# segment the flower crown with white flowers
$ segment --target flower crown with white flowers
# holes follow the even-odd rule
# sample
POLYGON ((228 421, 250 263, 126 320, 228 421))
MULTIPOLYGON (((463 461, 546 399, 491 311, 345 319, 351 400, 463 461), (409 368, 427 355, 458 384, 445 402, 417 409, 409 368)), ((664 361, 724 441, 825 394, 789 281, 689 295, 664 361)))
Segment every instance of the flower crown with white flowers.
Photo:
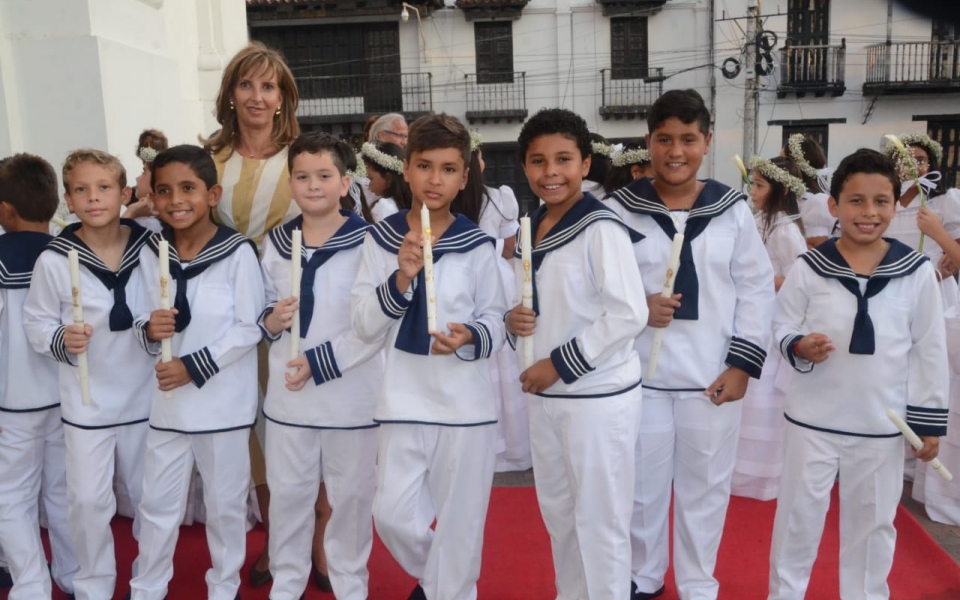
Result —
POLYGON ((376 148, 372 143, 366 142, 361 147, 361 157, 366 158, 381 167, 398 174, 403 174, 403 161, 400 159, 385 153, 376 148))
POLYGON ((362 158, 362 154, 358 154, 356 162, 356 168, 352 170, 348 169, 345 174, 352 179, 363 178, 367 178, 366 166, 362 158))
MULTIPOLYGON (((935 169, 940 165, 943 152, 942 145, 925 134, 917 132, 897 136, 902 145, 908 148, 911 146, 921 146, 929 153, 932 163, 929 168, 935 169)), ((892 158, 896 159, 898 152, 894 143, 889 140, 884 148, 884 153, 892 158)))
POLYGON ((614 151, 614 146, 600 142, 591 142, 591 146, 592 154, 597 155, 601 155, 606 157, 610 157, 614 151))
POLYGON ((803 174, 811 178, 816 178, 818 175, 818 170, 810 164, 804 155, 802 148, 802 143, 805 137, 803 133, 797 133, 791 135, 788 139, 788 151, 789 157, 793 159, 800 169, 803 174))
POLYGON ((627 150, 620 149, 619 151, 615 151, 612 157, 612 165, 615 167, 621 167, 638 164, 642 164, 651 162, 649 151, 645 149, 639 148, 627 150))
POLYGON ((476 131, 470 131, 470 151, 475 152, 482 146, 483 142, 483 135, 476 131))
POLYGON ((144 163, 151 164, 159 153, 153 148, 144 146, 138 150, 138 156, 144 163))
POLYGON ((791 174, 785 170, 777 166, 769 160, 758 156, 753 156, 749 163, 749 170, 759 172, 766 179, 781 184, 789 191, 793 193, 798 200, 808 191, 803 180, 791 174))

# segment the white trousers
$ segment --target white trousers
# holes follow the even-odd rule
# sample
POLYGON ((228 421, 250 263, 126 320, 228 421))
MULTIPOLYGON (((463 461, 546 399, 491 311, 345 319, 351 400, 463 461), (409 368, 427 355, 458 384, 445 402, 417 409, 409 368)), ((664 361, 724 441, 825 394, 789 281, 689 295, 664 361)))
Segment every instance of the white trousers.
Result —
POLYGON ((466 427, 414 424, 383 424, 379 429, 379 457, 377 486, 373 509, 374 519, 379 536, 398 563, 412 576, 418 579, 428 600, 477 600, 476 583, 479 577, 484 528, 493 477, 497 424, 466 427), (430 528, 436 518, 435 530, 430 528))
POLYGON ((0 474, 0 544, 6 551, 14 584, 9 594, 9 600, 30 600, 50 597, 52 590, 40 534, 38 502, 42 502, 46 514, 52 555, 51 572, 58 586, 67 593, 73 593, 73 580, 79 567, 71 542, 67 517, 67 497, 64 435, 60 408, 55 408, 41 411, 21 413, 0 412, 0 474))
POLYGON ((532 455, 536 489, 539 507, 551 541, 558 600, 625 600, 630 596, 630 528, 635 470, 634 452, 640 419, 642 390, 638 387, 626 393, 606 398, 577 398, 565 399, 528 396, 532 455))
MULTIPOLYGON (((68 503, 68 520, 71 540, 80 568, 74 579, 74 592, 78 600, 108 600, 113 597, 116 585, 116 563, 113 537, 110 523, 116 512, 116 501, 113 488, 114 470, 120 471, 122 477, 128 484, 131 497, 139 500, 142 491, 144 446, 148 423, 143 423, 100 429, 84 429, 68 425, 63 426, 66 449, 66 479, 68 503)), ((134 538, 139 535, 139 520, 135 516, 133 527, 134 538)))
POLYGON ((716 406, 701 392, 668 392, 644 389, 643 411, 636 448, 636 471, 634 505, 631 529, 633 580, 641 592, 654 592, 662 586, 669 563, 669 511, 672 485, 674 510, 673 561, 679 595, 682 600, 716 600, 720 586, 713 575, 729 502, 731 479, 735 463, 741 416, 741 403, 734 402, 716 406))
POLYGON ((148 434, 144 467, 143 499, 139 506, 142 527, 139 541, 140 557, 140 574, 131 581, 133 600, 161 600, 166 596, 168 584, 173 574, 173 558, 181 523, 186 508, 189 484, 195 463, 202 477, 204 502, 207 517, 205 529, 212 567, 205 575, 209 600, 233 600, 240 585, 239 572, 244 563, 246 550, 246 502, 250 481, 249 444, 249 428, 232 431, 192 435, 151 429, 148 434))
POLYGON ((787 423, 786 457, 774 526, 770 560, 769 600, 803 600, 817 554, 835 480, 839 473, 840 565, 840 597, 844 600, 885 600, 890 597, 886 579, 893 564, 896 534, 893 524, 903 487, 903 443, 901 438, 866 438, 821 432, 787 423))
POLYGON ((368 595, 368 563, 373 541, 372 505, 376 482, 377 448, 377 428, 352 430, 316 429, 282 425, 266 420, 266 457, 268 485, 271 491, 269 551, 273 584, 270 595, 271 600, 298 600, 305 591, 311 571, 311 559, 315 522, 315 508, 320 482, 324 480, 332 512, 324 537, 324 546, 331 585, 338 600, 366 600, 368 595))

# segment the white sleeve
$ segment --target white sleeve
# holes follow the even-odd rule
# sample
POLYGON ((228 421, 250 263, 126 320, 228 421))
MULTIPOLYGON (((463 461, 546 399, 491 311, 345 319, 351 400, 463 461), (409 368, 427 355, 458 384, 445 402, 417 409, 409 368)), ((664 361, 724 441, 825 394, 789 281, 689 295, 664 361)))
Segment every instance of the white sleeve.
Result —
POLYGON ((370 233, 366 233, 363 246, 363 255, 358 274, 351 291, 351 321, 352 329, 363 342, 374 343, 383 337, 396 320, 401 318, 410 304, 412 294, 397 289, 396 283, 397 264, 387 265, 383 263, 383 253, 370 233))
POLYGON ((231 278, 233 282, 234 304, 234 321, 232 326, 218 339, 196 352, 180 357, 197 387, 201 387, 211 377, 224 367, 240 359, 259 344, 262 335, 258 322, 264 303, 264 287, 259 262, 253 248, 245 244, 235 251, 236 256, 229 259, 233 261, 231 278))
MULTIPOLYGON (((131 311, 134 316, 133 331, 143 349, 153 356, 161 353, 161 343, 147 339, 147 329, 152 311, 159 309, 160 305, 159 263, 157 255, 146 245, 141 248, 139 264, 141 284, 141 292, 137 303, 132 307, 131 311)), ((168 283, 170 293, 172 293, 173 286, 172 281, 168 283)), ((174 298, 171 296, 171 306, 174 298)))
POLYGON ((801 217, 805 230, 805 234, 807 238, 816 237, 829 237, 832 233, 836 218, 831 215, 829 209, 829 195, 825 194, 814 194, 803 203, 800 209, 801 217))
POLYGON ((799 228, 793 223, 787 223, 775 228, 771 233, 772 241, 770 251, 775 277, 786 277, 798 257, 807 250, 806 242, 799 228))
POLYGON ((504 185, 499 188, 501 201, 500 202, 500 208, 503 219, 500 226, 499 236, 500 240, 515 235, 519 229, 519 203, 513 191, 509 186, 504 185))
POLYGON ((503 317, 507 309, 502 280, 497 262, 498 258, 494 244, 485 244, 470 253, 475 257, 473 267, 475 282, 474 308, 473 321, 464 324, 472 333, 475 344, 458 349, 456 353, 459 358, 466 360, 474 360, 488 358, 503 347, 506 333, 503 317))
POLYGON ((916 302, 913 311, 911 325, 912 345, 908 353, 908 391, 906 420, 918 435, 929 436, 945 436, 947 432, 949 377, 947 357, 946 336, 940 289, 933 267, 929 262, 925 262, 917 272, 919 289, 915 295, 916 302))
POLYGON ((769 343, 775 297, 773 268, 756 227, 755 220, 743 202, 729 210, 738 210, 739 234, 736 239, 730 269, 736 292, 733 334, 726 360, 728 366, 742 369, 754 378, 759 379, 769 343))
POLYGON ((623 348, 624 344, 632 344, 647 322, 648 312, 642 281, 630 238, 622 226, 611 222, 599 222, 584 234, 589 235, 588 248, 588 268, 603 307, 603 314, 587 329, 551 352, 551 360, 564 382, 570 384, 623 348))
POLYGON ((282 334, 272 335, 265 327, 264 320, 273 310, 276 304, 280 300, 279 295, 274 279, 273 272, 278 268, 282 268, 285 263, 289 269, 289 264, 283 261, 270 241, 266 240, 264 244, 263 256, 261 262, 261 269, 264 286, 265 300, 265 306, 258 320, 264 340, 272 342, 280 339, 282 334))
POLYGON ((23 309, 24 327, 28 342, 36 352, 64 363, 74 365, 75 361, 65 348, 63 336, 65 325, 61 320, 60 294, 57 289, 57 273, 56 264, 50 264, 58 258, 50 252, 43 252, 36 262, 28 292, 23 309))
POLYGON ((797 371, 808 372, 813 369, 813 364, 800 358, 793 353, 793 346, 806 334, 803 329, 809 302, 808 292, 810 288, 808 280, 812 272, 805 262, 799 261, 786 277, 784 282, 776 296, 776 308, 773 321, 773 335, 782 355, 797 371))
POLYGON ((956 240, 960 239, 960 189, 950 188, 944 195, 941 200, 941 215, 944 228, 952 239, 956 240))

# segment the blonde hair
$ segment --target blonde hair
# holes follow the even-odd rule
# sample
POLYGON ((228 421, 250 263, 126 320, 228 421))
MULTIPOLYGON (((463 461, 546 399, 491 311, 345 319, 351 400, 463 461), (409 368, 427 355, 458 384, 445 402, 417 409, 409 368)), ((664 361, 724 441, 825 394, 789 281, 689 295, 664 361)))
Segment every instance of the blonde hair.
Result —
POLYGON ((62 169, 62 174, 63 184, 66 192, 70 193, 69 180, 68 182, 69 174, 79 165, 85 163, 91 163, 105 168, 113 172, 117 177, 118 182, 121 189, 125 188, 127 184, 126 172, 124 167, 118 158, 106 152, 94 149, 86 148, 74 150, 70 153, 65 160, 62 169))
POLYGON ((222 127, 208 138, 199 137, 206 151, 216 154, 225 148, 233 149, 239 141, 240 134, 236 112, 231 106, 232 93, 241 78, 248 73, 272 73, 276 75, 282 98, 282 102, 279 115, 275 116, 272 137, 273 142, 279 149, 288 146, 298 137, 300 130, 296 116, 296 112, 299 102, 299 94, 293 75, 279 51, 268 47, 261 43, 255 41, 250 43, 233 57, 223 73, 220 89, 217 99, 215 117, 222 127))

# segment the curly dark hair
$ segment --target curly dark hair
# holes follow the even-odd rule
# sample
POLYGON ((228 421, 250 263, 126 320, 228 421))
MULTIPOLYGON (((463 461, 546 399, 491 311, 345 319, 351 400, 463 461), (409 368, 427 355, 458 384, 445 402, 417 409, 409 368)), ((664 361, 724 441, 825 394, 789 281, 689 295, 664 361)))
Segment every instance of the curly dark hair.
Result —
POLYGON ((555 134, 561 135, 575 142, 581 153, 582 159, 592 155, 590 132, 584 119, 570 110, 558 108, 550 108, 540 110, 524 124, 518 138, 518 153, 521 163, 525 163, 527 152, 532 141, 538 137, 555 134))

